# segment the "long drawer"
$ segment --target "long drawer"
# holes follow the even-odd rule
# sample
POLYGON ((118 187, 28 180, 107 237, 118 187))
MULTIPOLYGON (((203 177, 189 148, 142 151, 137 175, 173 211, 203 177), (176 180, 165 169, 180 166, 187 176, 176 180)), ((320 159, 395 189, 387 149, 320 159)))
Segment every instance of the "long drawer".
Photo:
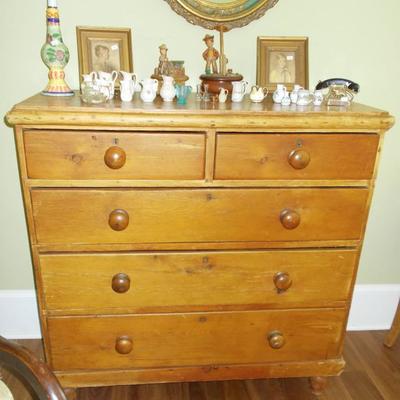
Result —
POLYGON ((242 241, 273 241, 359 239, 362 231, 368 189, 299 189, 269 189, 161 190, 128 190, 75 190, 61 189, 57 190, 41 189, 32 190, 32 202, 37 241, 41 243, 160 243, 242 241))
POLYGON ((91 131, 38 131, 30 130, 24 132, 24 142, 28 177, 44 179, 145 179, 149 180, 182 179, 204 179, 205 141, 205 133, 147 132, 113 132, 91 131))
POLYGON ((356 250, 303 250, 277 251, 232 252, 155 253, 105 254, 53 254, 40 256, 40 263, 46 307, 50 314, 92 314, 177 311, 191 311, 254 308, 330 307, 345 306, 348 298, 357 254, 356 250))
POLYGON ((215 179, 240 179, 244 180, 261 179, 318 179, 322 180, 331 179, 339 180, 352 179, 372 179, 379 139, 379 135, 371 134, 238 134, 220 133, 217 137, 216 166, 215 179))
POLYGON ((267 362, 302 361, 320 360, 338 357, 345 315, 345 309, 316 309, 305 311, 259 311, 173 314, 89 317, 64 317, 48 318, 48 331, 50 340, 52 365, 55 370, 101 369, 169 366, 210 365, 267 362))

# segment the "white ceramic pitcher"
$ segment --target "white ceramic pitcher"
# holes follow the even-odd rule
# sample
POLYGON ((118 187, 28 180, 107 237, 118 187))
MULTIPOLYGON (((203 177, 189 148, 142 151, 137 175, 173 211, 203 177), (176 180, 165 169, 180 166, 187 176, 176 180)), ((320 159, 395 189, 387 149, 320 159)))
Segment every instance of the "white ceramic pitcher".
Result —
POLYGON ((110 96, 111 100, 114 96, 115 90, 115 82, 118 77, 118 73, 117 71, 113 71, 110 73, 102 71, 99 71, 98 73, 100 84, 103 86, 108 86, 110 89, 110 96))
POLYGON ((140 96, 143 102, 148 103, 149 103, 153 102, 156 97, 157 93, 158 85, 158 80, 149 78, 142 81, 141 80, 142 90, 140 96))
POLYGON ((174 81, 173 77, 169 76, 163 75, 163 84, 160 91, 160 95, 162 98, 164 102, 172 102, 175 97, 176 93, 176 90, 174 85, 174 81))
POLYGON ((137 76, 135 73, 131 73, 123 71, 119 71, 124 79, 120 81, 121 100, 125 102, 128 102, 132 100, 135 90, 135 88, 137 80, 137 76))
POLYGON ((232 92, 232 102, 241 102, 243 99, 247 88, 248 82, 241 80, 243 81, 240 81, 232 82, 233 89, 232 92))

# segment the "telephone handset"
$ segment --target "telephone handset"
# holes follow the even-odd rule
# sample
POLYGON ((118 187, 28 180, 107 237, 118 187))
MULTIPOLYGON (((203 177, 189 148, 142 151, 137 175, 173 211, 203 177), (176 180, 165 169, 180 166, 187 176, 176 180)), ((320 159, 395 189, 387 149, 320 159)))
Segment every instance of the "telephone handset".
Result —
POLYGON ((349 89, 356 93, 358 93, 360 89, 360 85, 350 80, 343 78, 332 78, 323 81, 319 81, 315 89, 319 90, 327 88, 332 85, 345 85, 349 89))

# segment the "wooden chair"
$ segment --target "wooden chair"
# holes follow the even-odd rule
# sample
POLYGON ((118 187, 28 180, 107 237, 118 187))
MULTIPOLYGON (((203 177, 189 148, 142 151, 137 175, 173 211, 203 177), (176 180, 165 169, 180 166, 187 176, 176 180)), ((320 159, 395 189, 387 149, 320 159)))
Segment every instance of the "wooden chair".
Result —
MULTIPOLYGON (((68 400, 57 379, 46 364, 34 356, 32 352, 20 345, 5 339, 0 336, 0 365, 4 366, 23 377, 39 400, 68 400)), ((12 394, 8 387, 0 379, 0 400, 19 400, 13 398, 12 394)))
POLYGON ((394 318, 392 326, 389 332, 386 336, 384 342, 385 346, 390 347, 392 347, 395 343, 400 333, 400 300, 399 302, 395 316, 394 318))

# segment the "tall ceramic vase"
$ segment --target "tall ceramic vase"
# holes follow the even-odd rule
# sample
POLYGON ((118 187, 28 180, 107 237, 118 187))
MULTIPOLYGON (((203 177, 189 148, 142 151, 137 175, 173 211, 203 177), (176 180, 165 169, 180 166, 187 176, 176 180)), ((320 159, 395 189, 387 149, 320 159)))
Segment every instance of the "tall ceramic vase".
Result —
POLYGON ((75 94, 70 88, 65 81, 65 76, 64 69, 68 62, 70 55, 67 46, 63 43, 60 26, 59 13, 57 5, 57 0, 47 0, 47 11, 46 15, 47 19, 47 39, 41 50, 41 57, 44 63, 49 69, 48 78, 49 76, 49 81, 42 94, 49 96, 71 96, 75 94))

